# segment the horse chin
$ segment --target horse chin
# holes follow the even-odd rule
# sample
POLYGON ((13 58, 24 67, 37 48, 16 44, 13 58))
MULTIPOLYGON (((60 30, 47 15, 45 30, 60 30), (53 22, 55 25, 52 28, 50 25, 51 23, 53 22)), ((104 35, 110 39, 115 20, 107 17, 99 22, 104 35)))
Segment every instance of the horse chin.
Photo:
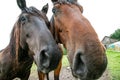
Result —
POLYGON ((45 74, 50 72, 50 70, 48 69, 42 68, 38 68, 37 71, 40 72, 44 73, 45 74))
POLYGON ((35 61, 35 63, 37 67, 37 71, 40 72, 45 73, 45 74, 50 72, 51 70, 48 66, 46 69, 46 67, 38 63, 38 61, 35 61))

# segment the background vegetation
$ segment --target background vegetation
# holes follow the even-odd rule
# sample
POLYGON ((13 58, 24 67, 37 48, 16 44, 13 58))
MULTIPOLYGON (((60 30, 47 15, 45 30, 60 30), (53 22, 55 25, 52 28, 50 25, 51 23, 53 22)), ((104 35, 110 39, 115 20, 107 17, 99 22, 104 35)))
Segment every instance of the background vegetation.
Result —
POLYGON ((109 36, 113 39, 115 39, 120 40, 120 29, 116 29, 118 30, 114 30, 116 31, 109 36))
POLYGON ((111 73, 112 80, 120 80, 120 52, 110 51, 112 50, 107 50, 106 55, 107 53, 108 61, 108 68, 110 75, 111 73))

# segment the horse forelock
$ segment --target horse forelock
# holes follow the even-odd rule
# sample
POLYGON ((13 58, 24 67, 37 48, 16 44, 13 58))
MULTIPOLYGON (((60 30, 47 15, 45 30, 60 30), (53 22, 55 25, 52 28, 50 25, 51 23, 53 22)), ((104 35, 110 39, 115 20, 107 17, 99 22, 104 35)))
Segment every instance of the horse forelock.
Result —
POLYGON ((50 25, 49 21, 47 17, 44 13, 41 12, 43 11, 40 11, 36 8, 32 6, 28 8, 27 8, 24 10, 22 12, 20 16, 24 13, 25 13, 36 16, 42 18, 45 22, 48 28, 50 25))
POLYGON ((58 0, 58 1, 53 3, 54 5, 61 4, 59 5, 64 5, 65 4, 70 6, 73 5, 77 6, 81 12, 82 13, 83 13, 83 9, 82 5, 80 5, 77 1, 67 0, 58 0))

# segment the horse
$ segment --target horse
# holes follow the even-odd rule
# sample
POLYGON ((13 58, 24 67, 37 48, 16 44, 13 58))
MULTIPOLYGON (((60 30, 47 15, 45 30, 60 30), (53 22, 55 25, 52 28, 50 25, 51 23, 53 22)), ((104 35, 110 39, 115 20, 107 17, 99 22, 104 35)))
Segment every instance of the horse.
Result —
POLYGON ((0 80, 12 80, 17 77, 18 78, 19 78, 22 80, 28 80, 30 74, 30 70, 32 66, 33 61, 36 63, 37 67, 38 74, 41 73, 39 76, 39 79, 42 80, 41 78, 42 76, 40 75, 46 74, 57 67, 61 58, 60 50, 48 28, 48 27, 50 24, 46 16, 47 11, 45 7, 43 7, 41 11, 38 10, 34 7, 27 8, 26 3, 24 0, 17 0, 17 3, 20 9, 21 9, 21 13, 15 23, 11 32, 10 41, 7 47, 0 51, 0 80))
POLYGON ((50 21, 50 30, 54 37, 57 43, 62 43, 67 50, 68 62, 69 60, 71 71, 72 71, 72 75, 77 79, 84 80, 95 80, 102 76, 102 75, 105 70, 107 66, 107 57, 105 53, 105 48, 101 42, 100 41, 96 32, 87 18, 86 18, 82 15, 83 11, 83 7, 76 1, 78 0, 51 0, 52 4, 53 2, 53 6, 52 10, 53 14, 50 21))

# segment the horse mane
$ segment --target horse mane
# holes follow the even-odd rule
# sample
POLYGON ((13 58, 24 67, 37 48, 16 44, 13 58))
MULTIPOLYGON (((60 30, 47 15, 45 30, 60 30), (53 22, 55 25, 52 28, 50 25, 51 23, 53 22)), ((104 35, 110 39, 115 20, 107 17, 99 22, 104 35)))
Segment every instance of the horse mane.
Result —
POLYGON ((70 4, 76 5, 80 10, 82 14, 83 12, 83 8, 77 1, 77 0, 72 1, 74 0, 58 0, 58 1, 53 3, 54 5, 57 4, 63 4, 72 5, 70 4))
MULTIPOLYGON (((25 47, 25 49, 22 48, 20 44, 20 31, 21 25, 20 27, 19 21, 17 21, 14 26, 11 33, 10 41, 9 45, 10 51, 11 56, 15 58, 17 62, 24 61, 24 59, 26 59, 28 55, 28 47, 25 47)), ((25 45, 27 46, 26 43, 25 45)))
POLYGON ((11 50, 10 48, 10 53, 12 56, 13 57, 17 56, 16 55, 16 46, 19 46, 17 45, 16 44, 16 40, 18 37, 16 33, 17 32, 16 29, 17 31, 16 27, 17 28, 16 24, 15 24, 12 30, 10 39, 10 43, 9 43, 11 50))

